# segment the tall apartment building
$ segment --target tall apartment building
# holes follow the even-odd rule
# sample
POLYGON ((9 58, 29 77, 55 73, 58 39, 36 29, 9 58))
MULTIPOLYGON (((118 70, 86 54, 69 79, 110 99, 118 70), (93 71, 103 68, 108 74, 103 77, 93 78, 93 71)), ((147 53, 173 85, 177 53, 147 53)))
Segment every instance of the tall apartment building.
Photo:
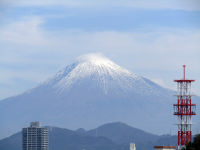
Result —
POLYGON ((30 127, 24 128, 22 130, 22 142, 23 142, 22 144, 23 150, 48 150, 48 129, 46 128, 41 127, 39 122, 31 122, 30 125, 30 127))

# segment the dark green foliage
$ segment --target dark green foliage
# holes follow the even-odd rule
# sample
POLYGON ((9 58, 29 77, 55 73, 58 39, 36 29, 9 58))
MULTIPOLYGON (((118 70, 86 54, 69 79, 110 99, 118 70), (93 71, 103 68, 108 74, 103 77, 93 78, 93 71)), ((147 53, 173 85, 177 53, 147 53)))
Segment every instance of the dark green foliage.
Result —
POLYGON ((200 150, 200 134, 196 135, 194 138, 194 140, 191 144, 191 142, 187 144, 186 149, 189 150, 200 150))

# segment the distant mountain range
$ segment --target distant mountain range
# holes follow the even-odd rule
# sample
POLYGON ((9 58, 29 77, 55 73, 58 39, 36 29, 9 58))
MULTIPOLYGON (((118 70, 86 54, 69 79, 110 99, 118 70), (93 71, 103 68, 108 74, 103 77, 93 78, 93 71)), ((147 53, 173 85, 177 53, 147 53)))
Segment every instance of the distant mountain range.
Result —
MULTIPOLYGON (((177 145, 177 137, 168 135, 164 136, 160 136, 151 134, 119 122, 114 122, 116 123, 111 123, 103 125, 95 129, 87 131, 83 129, 81 129, 74 131, 66 129, 55 127, 49 127, 49 150, 84 150, 82 149, 89 150, 129 150, 129 143, 133 141, 136 145, 137 150, 152 150, 155 145, 177 145)), ((11 136, 0 141, 0 150, 22 150, 22 138, 21 131, 11 136)))
POLYGON ((44 124, 53 125, 74 130, 80 127, 91 129, 99 125, 111 122, 121 121, 143 130, 158 134, 169 133, 171 128, 177 128, 172 125, 175 123, 176 119, 173 115, 173 103, 176 103, 176 98, 172 96, 176 93, 171 90, 162 87, 146 78, 135 74, 121 67, 102 55, 94 54, 90 54, 81 57, 49 79, 36 87, 16 96, 10 97, 0 101, 0 139, 18 131, 29 122, 33 120, 39 120, 44 124))

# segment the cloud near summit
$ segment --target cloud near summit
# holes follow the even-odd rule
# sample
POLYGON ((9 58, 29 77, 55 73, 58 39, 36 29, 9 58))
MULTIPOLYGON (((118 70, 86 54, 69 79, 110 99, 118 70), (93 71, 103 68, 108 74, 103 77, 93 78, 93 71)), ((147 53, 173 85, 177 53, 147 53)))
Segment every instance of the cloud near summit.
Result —
MULTIPOLYGON (((198 78, 199 66, 200 62, 198 56, 200 56, 199 48, 200 30, 199 24, 200 8, 199 0, 186 0, 148 1, 150 0, 133 1, 129 0, 125 1, 120 0, 116 1, 111 0, 109 1, 101 0, 93 1, 89 0, 83 1, 59 1, 53 0, 33 1, 21 0, 17 1, 11 0, 4 0, 0 2, 1 9, 0 34, 1 53, 0 58, 1 67, 0 70, 0 82, 5 84, 0 85, 0 91, 5 91, 1 95, 0 99, 22 92, 49 77, 57 71, 73 61, 74 58, 89 53, 101 52, 106 56, 124 67, 138 74, 157 80, 163 84, 169 83, 168 87, 172 85, 172 81, 175 77, 179 77, 182 64, 186 64, 190 69, 191 75, 194 79, 198 78), (179 72, 175 71, 180 67, 179 72), (19 85, 19 81, 24 83, 19 85)), ((196 86, 197 93, 200 93, 196 86)), ((196 84, 200 85, 199 80, 196 84)))

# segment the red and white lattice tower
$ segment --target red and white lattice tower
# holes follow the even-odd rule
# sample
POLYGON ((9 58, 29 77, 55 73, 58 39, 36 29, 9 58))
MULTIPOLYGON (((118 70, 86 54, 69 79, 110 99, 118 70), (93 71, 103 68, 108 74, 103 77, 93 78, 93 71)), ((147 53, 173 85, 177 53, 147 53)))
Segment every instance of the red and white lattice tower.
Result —
POLYGON ((174 104, 174 116, 175 114, 178 118, 178 149, 182 149, 183 148, 190 142, 192 142, 192 132, 191 128, 192 124, 191 117, 194 115, 196 115, 195 110, 196 104, 192 104, 191 97, 192 97, 191 92, 191 83, 195 81, 196 80, 190 80, 185 78, 185 65, 183 65, 184 73, 183 79, 173 81, 177 82, 177 104, 174 104))

